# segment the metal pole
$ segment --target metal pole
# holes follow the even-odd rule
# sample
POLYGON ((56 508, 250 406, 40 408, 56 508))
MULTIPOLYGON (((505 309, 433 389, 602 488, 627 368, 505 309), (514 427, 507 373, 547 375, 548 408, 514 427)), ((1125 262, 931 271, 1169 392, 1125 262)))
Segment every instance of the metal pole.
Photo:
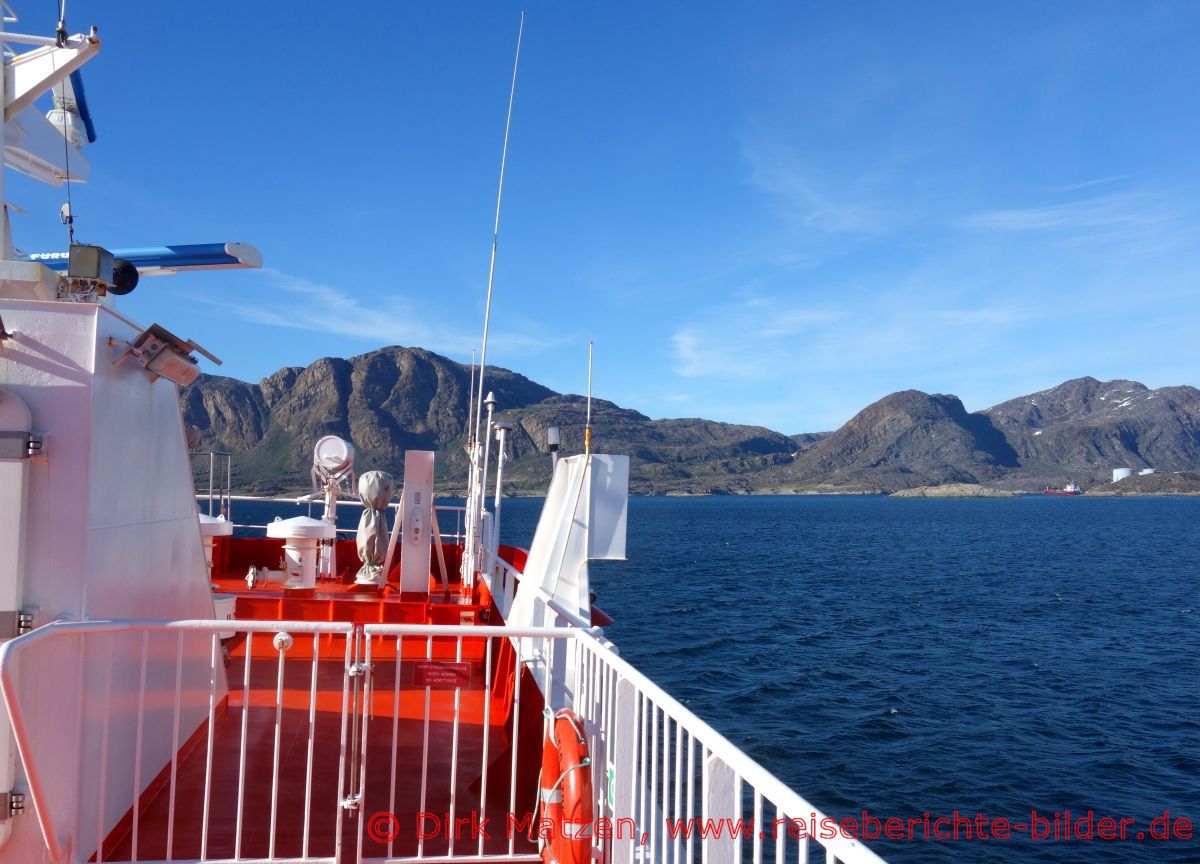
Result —
POLYGON ((461 583, 465 587, 470 587, 473 583, 476 554, 473 539, 477 534, 475 527, 477 520, 479 487, 478 480, 480 467, 478 455, 479 442, 472 437, 469 445, 470 455, 469 480, 463 518, 462 553, 460 568, 461 583))
MULTIPOLYGON (((489 392, 485 401, 487 409, 487 428, 479 443, 484 447, 482 471, 479 482, 478 517, 476 528, 478 536, 478 545, 482 545, 482 530, 483 518, 486 507, 488 472, 490 449, 490 438, 492 429, 494 409, 496 402, 494 395, 489 392)), ((482 560, 478 569, 483 571, 482 560)), ((492 562, 487 562, 489 567, 492 562)))
POLYGON ((503 188, 507 161, 507 155, 524 23, 524 11, 521 14, 504 131, 488 277, 476 399, 474 405, 474 425, 470 438, 471 446, 471 486, 468 493, 467 536, 464 546, 462 573, 464 586, 471 584, 476 566, 476 553, 479 537, 479 529, 476 513, 483 508, 483 496, 477 498, 481 477, 479 471, 479 453, 483 400, 486 372, 488 339, 498 243, 503 188), (473 518, 477 524, 472 525, 473 518))
POLYGON ((587 411, 585 427, 584 444, 584 450, 585 454, 590 454, 592 435, 591 419, 592 405, 592 368, 593 342, 589 339, 588 348, 587 402, 587 411))
POLYGON ((490 259, 484 323, 479 366, 478 394, 479 398, 475 405, 475 440, 479 439, 486 367, 488 337, 500 222, 502 195, 506 167, 507 153, 511 123, 525 15, 522 10, 521 15, 510 90, 503 143, 490 259))
POLYGON ((504 467, 506 460, 506 435, 512 425, 507 422, 499 422, 495 424, 498 446, 496 486, 494 496, 494 507, 493 530, 495 540, 494 547, 499 549, 501 503, 503 492, 502 480, 504 467))
POLYGON ((489 393, 485 402, 487 409, 487 429, 485 434, 480 440, 484 448, 483 459, 483 466, 480 483, 481 493, 479 508, 481 515, 485 505, 486 497, 487 476, 489 468, 490 446, 490 437, 493 425, 493 417, 496 401, 493 394, 489 393))

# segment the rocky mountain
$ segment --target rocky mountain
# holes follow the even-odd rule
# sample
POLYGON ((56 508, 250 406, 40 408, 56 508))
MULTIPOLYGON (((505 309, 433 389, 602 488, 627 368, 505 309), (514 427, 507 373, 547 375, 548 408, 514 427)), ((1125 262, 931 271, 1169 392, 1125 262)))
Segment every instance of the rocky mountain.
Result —
POLYGON ((1011 445, 1020 462, 1023 473, 1039 475, 1073 472, 1089 478, 1111 478, 1111 467, 1145 468, 1150 466, 1163 471, 1187 470, 1200 465, 1200 390, 1185 385, 1151 390, 1138 382, 1122 380, 1104 382, 1088 377, 1072 380, 1050 389, 1002 403, 983 412, 1011 445))
POLYGON ((1018 467, 1017 454, 985 415, 968 413, 957 397, 910 390, 891 394, 864 409, 841 428, 798 453, 786 472, 799 485, 821 485, 867 489, 896 489, 952 483, 977 483, 998 478, 1018 467))
MULTIPOLYGON (((787 463, 796 447, 789 437, 762 427, 722 423, 700 419, 674 419, 656 420, 601 400, 593 400, 593 449, 597 452, 625 453, 631 457, 631 490, 640 494, 667 492, 698 494, 754 491, 749 478, 767 467, 787 463)), ((552 425, 560 426, 563 452, 580 452, 583 447, 583 430, 586 420, 586 399, 578 396, 560 396, 517 411, 502 412, 500 417, 513 419, 525 434, 529 448, 537 446, 544 452, 545 428, 552 425)), ((513 481, 542 489, 548 481, 545 459, 514 466, 513 481)))
MULTIPOLYGON (((201 447, 231 451, 239 481, 244 488, 284 490, 308 486, 312 445, 322 436, 332 434, 353 441, 362 466, 400 466, 406 448, 446 450, 452 465, 462 460, 461 448, 448 449, 465 436, 470 369, 426 350, 390 347, 347 360, 323 357, 306 368, 285 367, 255 385, 219 376, 203 376, 181 393, 184 421, 200 429, 201 447)), ((553 391, 505 369, 490 370, 488 385, 501 403, 518 408, 553 397, 553 391)))
MULTIPOLYGON (((470 368, 423 349, 390 347, 349 359, 324 358, 305 368, 284 368, 256 384, 205 374, 180 394, 184 421, 200 430, 202 448, 232 452, 237 488, 267 491, 299 490, 308 487, 312 445, 322 436, 334 434, 354 442, 359 468, 380 467, 399 475, 406 448, 437 450, 439 483, 446 492, 462 488, 466 474, 465 454, 470 368)), ((704 420, 657 420, 599 399, 593 400, 594 450, 629 453, 634 466, 631 488, 636 492, 678 491, 693 493, 751 490, 740 477, 789 457, 797 447, 787 436, 759 427, 733 425, 704 420)), ((581 451, 587 400, 578 396, 558 394, 509 370, 490 368, 486 385, 502 408, 495 418, 514 422, 506 484, 515 491, 540 492, 548 484, 550 465, 545 435, 548 425, 560 426, 564 454, 581 451)))
MULTIPOLYGON (((956 396, 908 391, 894 393, 869 406, 836 431, 788 436, 760 427, 693 419, 654 419, 604 400, 593 400, 594 449, 631 455, 631 491, 642 494, 843 491, 875 492, 952 483, 982 483, 1001 488, 1030 488, 1071 480, 1088 486, 1110 478, 1111 467, 1154 467, 1164 472, 1200 468, 1200 391, 1190 387, 1147 388, 1135 382, 1083 378, 972 414, 956 396)), ((464 451, 471 368, 419 348, 388 347, 349 359, 323 358, 305 368, 285 367, 256 384, 206 374, 180 393, 185 422, 200 429, 201 449, 223 449, 233 453, 236 487, 264 491, 297 491, 308 487, 312 444, 323 435, 336 434, 355 443, 360 471, 375 466, 399 474, 406 448, 438 450, 438 483, 444 494, 461 490, 467 470, 464 451)), ((490 369, 487 385, 498 401, 497 418, 514 423, 505 485, 511 492, 538 493, 550 479, 545 429, 559 426, 564 453, 580 452, 587 405, 581 396, 560 394, 509 370, 490 369)))

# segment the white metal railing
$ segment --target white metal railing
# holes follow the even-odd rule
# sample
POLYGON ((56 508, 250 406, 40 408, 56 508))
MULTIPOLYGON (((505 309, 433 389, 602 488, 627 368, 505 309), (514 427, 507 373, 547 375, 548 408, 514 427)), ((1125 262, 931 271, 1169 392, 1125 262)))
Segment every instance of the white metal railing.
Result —
POLYGON ((520 572, 497 554, 490 557, 488 568, 484 574, 485 582, 502 618, 506 618, 512 605, 519 582, 520 572))
POLYGON ((125 621, 52 624, 0 646, 0 683, 28 783, 28 792, 51 860, 108 861, 344 861, 346 851, 359 861, 537 861, 537 848, 526 832, 537 823, 535 786, 548 724, 542 693, 551 693, 551 708, 572 707, 583 720, 592 760, 595 858, 613 864, 654 861, 669 864, 805 864, 818 852, 827 863, 882 864, 877 857, 618 655, 599 633, 572 626, 546 628, 223 621, 125 621), (103 687, 96 708, 80 715, 79 748, 96 753, 79 765, 77 808, 62 809, 41 766, 62 737, 40 732, 26 690, 40 654, 61 640, 78 640, 79 654, 120 670, 122 658, 134 688, 103 687), (452 829, 471 817, 492 819, 492 831, 464 834, 452 829), (228 673, 218 636, 236 630, 228 673), (127 761, 118 750, 125 739, 134 743, 127 761))
POLYGON ((614 862, 655 861, 682 864, 754 861, 781 864, 809 862, 813 846, 823 852, 824 861, 851 864, 882 864, 882 860, 858 841, 844 834, 840 827, 591 634, 574 630, 578 689, 573 698, 577 713, 591 721, 585 726, 594 763, 607 766, 607 771, 594 771, 597 813, 609 812, 615 821, 632 814, 639 833, 637 840, 597 837, 595 844, 606 859, 614 862))
POLYGON ((306 733, 307 770, 303 772, 303 826, 296 851, 304 861, 340 861, 339 804, 315 800, 315 764, 337 764, 337 798, 346 761, 355 630, 349 623, 131 620, 53 623, 0 646, 0 685, 48 858, 53 861, 275 860, 279 806, 285 792, 281 771, 283 734, 306 733), (79 678, 89 710, 80 712, 75 736, 65 735, 63 719, 38 716, 35 679, 67 670, 44 668, 57 643, 78 641, 79 678), (303 705, 285 707, 284 689, 288 671, 309 668, 311 690, 303 705), (318 720, 318 672, 333 676, 343 704, 318 720), (226 657, 220 637, 232 630, 241 635, 247 653, 226 682, 226 657), (52 776, 42 765, 55 763, 54 751, 76 745, 75 776, 52 776), (264 833, 261 817, 252 825, 244 818, 264 799, 270 803, 269 830, 264 833), (257 741, 247 734, 250 720, 274 731, 257 741), (213 827, 236 822, 236 831, 215 836, 213 827), (78 798, 77 809, 66 806, 65 788, 78 798), (265 774, 247 770, 264 762, 272 766, 265 774), (316 729, 332 725, 332 734, 317 736, 316 729))
POLYGON ((444 522, 440 517, 438 523, 443 542, 462 543, 465 539, 465 531, 464 520, 466 507, 459 505, 435 505, 435 513, 454 514, 454 531, 448 531, 448 520, 444 522))
POLYGON ((196 492, 197 500, 207 500, 207 515, 212 516, 225 515, 226 519, 232 521, 232 454, 226 451, 206 451, 191 450, 189 454, 193 476, 195 477, 197 466, 197 460, 207 456, 207 493, 196 492), (223 461, 224 472, 219 471, 218 460, 223 461), (224 484, 219 479, 219 472, 224 474, 224 484))
MULTIPOLYGON (((199 503, 207 502, 207 515, 225 515, 232 523, 232 502, 272 503, 308 506, 308 515, 312 516, 312 507, 323 502, 324 498, 316 493, 307 493, 296 496, 265 496, 231 493, 228 488, 214 490, 210 481, 208 493, 197 492, 195 496, 199 503)), ((443 514, 437 519, 439 530, 438 535, 443 543, 462 543, 465 537, 463 521, 466 508, 461 505, 434 505, 435 514, 443 514), (450 523, 454 525, 453 530, 449 530, 450 523), (452 520, 444 517, 453 516, 452 520)), ((359 498, 344 497, 338 499, 338 506, 365 506, 359 498)), ((265 524, 233 522, 233 527, 264 530, 269 526, 265 524)), ((197 451, 189 454, 193 457, 202 456, 228 456, 223 452, 203 453, 197 451)), ((337 533, 356 534, 357 528, 337 528, 337 533)), ((402 504, 398 501, 387 504, 389 509, 397 512, 402 504)))

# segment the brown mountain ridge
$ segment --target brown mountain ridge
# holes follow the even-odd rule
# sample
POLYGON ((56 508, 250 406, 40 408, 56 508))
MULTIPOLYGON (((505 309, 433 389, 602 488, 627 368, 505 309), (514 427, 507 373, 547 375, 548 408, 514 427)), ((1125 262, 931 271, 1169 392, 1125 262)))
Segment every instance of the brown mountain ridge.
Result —
MULTIPOLYGON (((1200 391, 1187 386, 1151 390, 1136 382, 1081 378, 977 412, 968 412, 957 397, 910 390, 892 394, 868 406, 835 432, 786 435, 761 427, 697 419, 654 419, 604 400, 593 400, 594 449, 631 455, 631 491, 642 494, 699 494, 884 491, 953 482, 985 483, 1006 488, 1034 488, 1043 483, 1108 481, 1113 467, 1195 470, 1200 466, 1200 391)), ((307 488, 312 444, 326 433, 346 437, 356 446, 360 471, 375 466, 398 474, 406 448, 438 450, 438 480, 444 494, 462 489, 471 368, 424 349, 392 346, 347 359, 323 358, 304 368, 284 367, 256 384, 206 374, 180 393, 185 423, 199 428, 202 448, 232 452, 237 489, 290 492, 307 488)), ((498 401, 497 418, 514 422, 506 491, 528 494, 543 492, 550 474, 544 432, 551 424, 561 427, 564 453, 580 451, 586 406, 581 396, 561 394, 505 369, 489 369, 487 385, 498 401)))

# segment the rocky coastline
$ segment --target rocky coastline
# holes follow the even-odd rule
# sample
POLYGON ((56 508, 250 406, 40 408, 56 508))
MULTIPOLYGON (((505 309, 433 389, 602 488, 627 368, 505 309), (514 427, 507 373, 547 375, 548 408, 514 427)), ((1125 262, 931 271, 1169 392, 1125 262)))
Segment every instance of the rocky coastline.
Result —
POLYGON ((1097 486, 1084 493, 1089 496, 1119 497, 1124 496, 1158 496, 1167 495, 1200 496, 1200 474, 1187 472, 1177 473, 1158 473, 1147 475, 1135 475, 1116 482, 1097 486))
POLYGON ((936 486, 925 486, 902 490, 891 493, 890 498, 1010 498, 1019 497, 1019 492, 998 489, 977 484, 957 483, 949 483, 936 486))

